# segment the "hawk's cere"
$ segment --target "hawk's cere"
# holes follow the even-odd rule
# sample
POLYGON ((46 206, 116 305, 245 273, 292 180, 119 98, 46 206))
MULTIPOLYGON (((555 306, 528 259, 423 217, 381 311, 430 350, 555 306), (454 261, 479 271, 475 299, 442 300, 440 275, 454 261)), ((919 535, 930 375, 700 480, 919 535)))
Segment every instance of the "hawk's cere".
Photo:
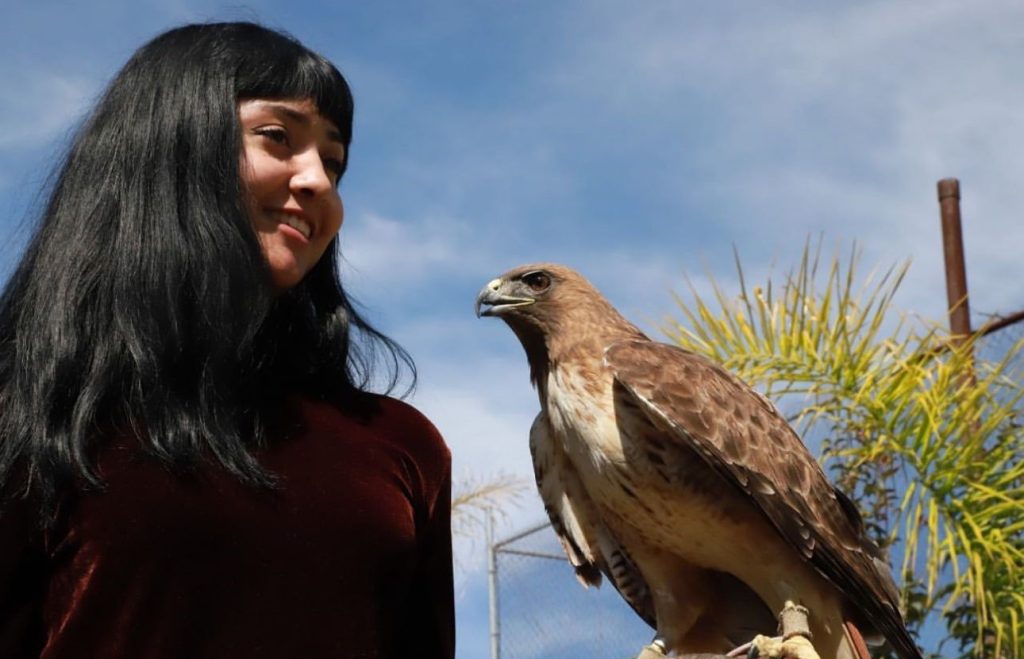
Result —
POLYGON ((638 614, 656 629, 659 640, 672 652, 725 652, 759 634, 774 634, 777 614, 788 600, 808 607, 815 648, 823 658, 866 658, 861 636, 888 641, 902 659, 921 657, 902 620, 894 581, 876 546, 866 538, 857 508, 828 482, 819 465, 771 403, 714 362, 684 349, 652 341, 624 318, 581 275, 561 265, 543 264, 518 267, 485 285, 477 300, 477 314, 503 318, 525 348, 541 408, 529 436, 539 491, 571 564, 584 584, 598 584, 603 574, 638 614))

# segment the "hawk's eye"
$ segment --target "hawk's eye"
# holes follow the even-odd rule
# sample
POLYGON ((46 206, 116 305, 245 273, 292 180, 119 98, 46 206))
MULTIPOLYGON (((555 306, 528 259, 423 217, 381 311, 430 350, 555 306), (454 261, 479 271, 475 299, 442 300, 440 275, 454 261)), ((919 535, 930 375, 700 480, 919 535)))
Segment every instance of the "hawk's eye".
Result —
POLYGON ((541 292, 545 290, 550 286, 551 280, 549 275, 544 272, 539 271, 525 274, 522 279, 531 290, 535 292, 541 292))

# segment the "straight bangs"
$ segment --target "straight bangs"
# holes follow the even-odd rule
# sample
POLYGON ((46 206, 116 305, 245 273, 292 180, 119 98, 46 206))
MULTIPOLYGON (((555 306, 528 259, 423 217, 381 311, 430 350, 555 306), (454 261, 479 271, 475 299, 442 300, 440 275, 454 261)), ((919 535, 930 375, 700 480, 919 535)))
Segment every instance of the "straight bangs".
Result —
POLYGON ((253 56, 243 61, 236 80, 238 100, 259 98, 294 99, 311 99, 321 114, 335 124, 346 147, 351 143, 354 105, 350 88, 337 68, 327 60, 296 43, 287 42, 274 45, 273 52, 253 56))

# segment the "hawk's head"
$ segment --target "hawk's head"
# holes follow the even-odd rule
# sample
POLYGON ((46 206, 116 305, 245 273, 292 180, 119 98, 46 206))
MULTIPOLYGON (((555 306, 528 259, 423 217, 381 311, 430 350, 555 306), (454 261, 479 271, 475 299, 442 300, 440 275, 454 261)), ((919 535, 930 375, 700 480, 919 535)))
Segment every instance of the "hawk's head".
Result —
POLYGON ((581 275, 568 267, 547 263, 519 266, 486 283, 476 298, 476 312, 478 316, 498 316, 507 323, 523 345, 531 368, 531 378, 542 397, 550 366, 572 352, 578 360, 582 354, 589 354, 592 360, 600 361, 605 346, 614 340, 628 337, 643 338, 643 334, 621 316, 601 294, 581 275))
POLYGON ((552 264, 530 264, 517 267, 488 282, 477 296, 475 309, 478 316, 497 316, 514 325, 525 323, 543 328, 550 323, 558 308, 566 302, 567 288, 572 288, 572 282, 586 282, 577 272, 563 266, 552 264))
POLYGON ((476 298, 476 312, 478 316, 496 316, 504 319, 523 340, 525 334, 536 334, 549 338, 563 330, 571 331, 578 336, 581 332, 600 332, 600 328, 619 321, 628 325, 598 291, 579 273, 565 266, 547 263, 519 266, 488 282, 476 298))

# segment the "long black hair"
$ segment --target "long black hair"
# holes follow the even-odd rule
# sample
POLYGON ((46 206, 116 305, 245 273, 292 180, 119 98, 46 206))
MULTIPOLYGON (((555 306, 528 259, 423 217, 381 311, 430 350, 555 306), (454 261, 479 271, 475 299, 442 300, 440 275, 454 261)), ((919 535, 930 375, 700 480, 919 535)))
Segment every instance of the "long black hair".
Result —
POLYGON ((298 391, 335 401, 367 414, 373 398, 365 393, 372 379, 392 390, 405 366, 416 375, 408 354, 361 319, 338 279, 335 243, 295 288, 275 296, 268 268, 246 210, 240 171, 241 136, 236 103, 247 98, 312 99, 321 114, 337 126, 348 153, 354 105, 349 87, 334 65, 286 35, 249 22, 187 25, 162 34, 138 50, 114 78, 79 131, 56 172, 51 193, 33 237, 0 298, 0 486, 34 494, 48 510, 69 486, 102 486, 94 461, 97 442, 114 430, 137 434, 144 450, 174 469, 182 469, 209 455, 244 482, 270 486, 274 481, 250 452, 263 441, 267 414, 286 392, 298 391))

